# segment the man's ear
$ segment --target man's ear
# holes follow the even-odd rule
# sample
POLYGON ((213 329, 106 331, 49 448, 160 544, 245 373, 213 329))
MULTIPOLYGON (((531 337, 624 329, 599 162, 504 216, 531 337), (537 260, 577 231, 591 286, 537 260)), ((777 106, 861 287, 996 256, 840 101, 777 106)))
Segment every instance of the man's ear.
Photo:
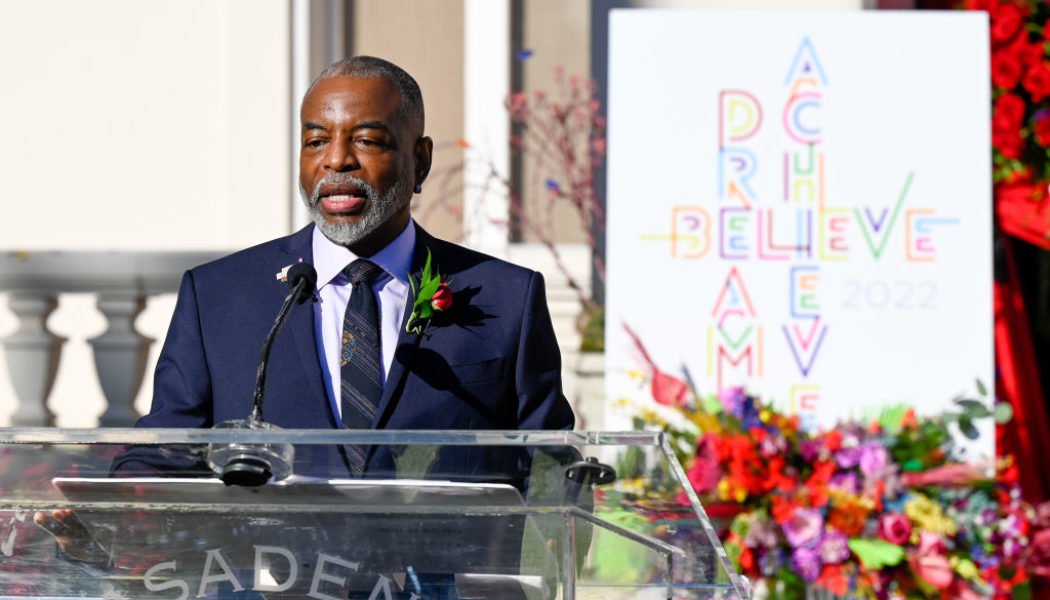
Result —
POLYGON ((413 150, 415 161, 414 186, 421 186, 429 174, 432 164, 432 157, 433 143, 431 138, 425 136, 419 138, 416 142, 413 150))

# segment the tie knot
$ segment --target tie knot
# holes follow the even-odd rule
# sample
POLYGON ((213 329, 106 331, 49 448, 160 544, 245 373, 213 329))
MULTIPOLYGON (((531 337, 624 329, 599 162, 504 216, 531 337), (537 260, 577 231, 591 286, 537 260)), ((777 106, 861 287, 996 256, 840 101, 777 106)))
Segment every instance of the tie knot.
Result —
POLYGON ((353 285, 362 281, 370 286, 382 272, 382 269, 372 262, 365 259, 357 259, 344 268, 343 273, 353 285))

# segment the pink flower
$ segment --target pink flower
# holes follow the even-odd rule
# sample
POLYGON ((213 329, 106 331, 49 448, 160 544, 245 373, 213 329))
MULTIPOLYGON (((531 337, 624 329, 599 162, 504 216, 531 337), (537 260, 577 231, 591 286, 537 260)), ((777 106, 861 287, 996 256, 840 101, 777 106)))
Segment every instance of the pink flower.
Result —
POLYGON ((719 390, 718 397, 720 402, 724 410, 733 415, 739 418, 743 415, 743 402, 746 396, 742 387, 727 387, 719 390))
POLYGON ((859 466, 861 473, 867 477, 871 477, 880 473, 885 469, 888 461, 888 454, 884 446, 879 443, 870 443, 862 446, 859 462, 859 466))
POLYGON ((453 300, 453 296, 451 290, 445 282, 440 283, 431 300, 432 307, 435 311, 442 312, 451 307, 453 300))
POLYGON ((702 437, 698 443, 696 456, 693 463, 687 472, 687 476, 692 486, 697 493, 704 493, 715 489, 721 479, 722 475, 714 445, 718 437, 715 433, 708 433, 702 437))
POLYGON ((1046 501, 1036 506, 1036 517, 1032 525, 1043 528, 1050 528, 1050 501, 1046 501))
POLYGON ((1026 566, 1031 574, 1041 577, 1050 577, 1050 529, 1044 529, 1035 533, 1031 540, 1030 553, 1026 562, 1026 566))
POLYGON ((910 566, 917 576, 936 589, 941 590, 947 589, 951 586, 954 576, 950 563, 943 553, 946 549, 944 542, 935 534, 925 531, 920 534, 920 543, 918 551, 913 552, 909 560, 910 566))
POLYGON ((689 393, 688 385, 683 381, 677 378, 657 370, 654 370, 651 383, 651 392, 654 399, 658 404, 684 406, 687 404, 689 393))
POLYGON ((850 553, 847 536, 841 533, 835 532, 830 532, 825 535, 819 546, 820 557, 825 564, 838 564, 844 562, 850 557, 850 553))
POLYGON ((800 508, 795 510, 792 518, 781 525, 788 543, 794 548, 815 546, 820 540, 824 525, 824 520, 822 515, 818 510, 800 508))
POLYGON ((904 514, 891 512, 882 515, 879 520, 878 525, 878 535, 883 539, 893 544, 901 545, 907 542, 912 532, 912 526, 910 520, 904 514))

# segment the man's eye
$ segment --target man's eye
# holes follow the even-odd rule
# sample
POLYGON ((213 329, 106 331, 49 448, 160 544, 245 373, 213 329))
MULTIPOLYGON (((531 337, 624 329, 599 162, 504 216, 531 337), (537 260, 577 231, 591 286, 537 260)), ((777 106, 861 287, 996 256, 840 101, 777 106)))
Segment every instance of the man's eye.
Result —
POLYGON ((384 144, 379 140, 372 138, 358 138, 354 141, 359 147, 372 149, 381 148, 384 144))
POLYGON ((324 142, 324 140, 318 139, 311 139, 304 142, 304 146, 312 148, 320 147, 324 142))

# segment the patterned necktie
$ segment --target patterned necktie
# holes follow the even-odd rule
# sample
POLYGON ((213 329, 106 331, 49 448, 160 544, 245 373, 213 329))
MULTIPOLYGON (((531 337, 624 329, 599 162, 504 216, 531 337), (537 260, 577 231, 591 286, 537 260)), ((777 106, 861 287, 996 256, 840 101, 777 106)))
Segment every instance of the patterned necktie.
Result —
MULTIPOLYGON (((357 259, 344 269, 343 273, 352 284, 352 290, 344 317, 341 356, 341 399, 342 427, 348 429, 370 429, 383 391, 380 345, 380 320, 376 298, 371 285, 383 270, 369 260, 357 259)), ((360 475, 363 470, 367 447, 357 444, 346 445, 347 454, 355 475, 360 475)))

